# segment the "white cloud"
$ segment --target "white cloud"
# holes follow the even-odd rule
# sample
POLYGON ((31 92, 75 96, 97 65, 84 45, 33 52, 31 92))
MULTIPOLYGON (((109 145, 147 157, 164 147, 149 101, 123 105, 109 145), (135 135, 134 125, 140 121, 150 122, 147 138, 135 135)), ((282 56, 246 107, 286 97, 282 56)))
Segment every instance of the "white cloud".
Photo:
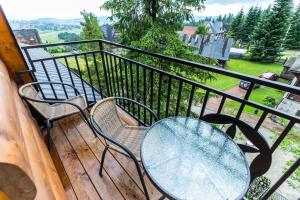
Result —
POLYGON ((99 16, 105 16, 110 14, 106 11, 99 9, 100 5, 102 5, 105 0, 0 0, 0 3, 8 19, 23 19, 46 18, 50 17, 67 19, 68 18, 80 18, 80 11, 84 9, 92 12, 99 16))
MULTIPOLYGON (((106 16, 111 14, 107 11, 99 9, 100 5, 102 5, 105 0, 0 0, 0 4, 1 4, 5 12, 8 19, 29 19, 49 17, 54 18, 61 18, 65 19, 70 18, 80 18, 80 11, 84 9, 92 12, 99 16, 106 16)), ((207 0, 205 4, 207 8, 201 12, 194 12, 195 15, 205 15, 216 16, 221 14, 230 13, 236 14, 243 6, 246 11, 253 5, 257 5, 261 6, 265 8, 275 0, 207 0)), ((300 0, 294 0, 294 4, 296 5, 300 3, 300 0)))
MULTIPOLYGON (((240 8, 244 8, 244 11, 248 11, 251 6, 256 6, 256 5, 261 7, 264 9, 266 8, 274 2, 274 0, 224 0, 207 0, 205 6, 206 7, 204 11, 200 12, 194 12, 195 15, 204 16, 217 16, 221 14, 222 15, 229 13, 236 14, 242 9, 240 8)), ((294 5, 298 5, 300 4, 300 0, 294 0, 294 5)))

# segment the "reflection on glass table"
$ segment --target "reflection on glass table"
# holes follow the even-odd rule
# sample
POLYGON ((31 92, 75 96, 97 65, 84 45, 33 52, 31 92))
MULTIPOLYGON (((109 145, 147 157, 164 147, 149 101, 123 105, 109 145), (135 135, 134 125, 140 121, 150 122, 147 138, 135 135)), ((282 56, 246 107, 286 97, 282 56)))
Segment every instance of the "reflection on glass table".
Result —
POLYGON ((242 151, 232 139, 220 130, 205 122, 193 118, 177 117, 170 117, 157 122, 148 129, 141 148, 141 154, 142 160, 146 173, 157 188, 167 197, 173 199, 204 199, 211 200, 240 199, 246 192, 249 186, 250 176, 248 164, 242 151))

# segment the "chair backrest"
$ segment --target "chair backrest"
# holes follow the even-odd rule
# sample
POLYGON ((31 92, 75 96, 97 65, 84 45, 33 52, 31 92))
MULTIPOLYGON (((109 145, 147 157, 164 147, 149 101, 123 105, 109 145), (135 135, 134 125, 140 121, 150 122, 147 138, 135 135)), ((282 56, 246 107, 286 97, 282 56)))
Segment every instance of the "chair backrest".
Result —
POLYGON ((91 116, 103 133, 107 135, 108 136, 113 136, 113 134, 118 132, 118 130, 124 126, 119 116, 115 99, 112 97, 111 97, 103 99, 93 106, 93 107, 91 111, 91 116))
POLYGON ((32 84, 28 83, 20 87, 19 92, 20 95, 33 107, 42 115, 46 118, 47 118, 47 110, 49 105, 48 103, 44 103, 32 101, 26 98, 29 98, 37 100, 44 100, 39 94, 36 89, 32 84))
POLYGON ((244 144, 238 144, 244 153, 259 153, 253 160, 250 165, 251 182, 257 177, 262 175, 267 172, 271 165, 272 159, 272 153, 268 144, 264 137, 261 134, 248 124, 240 120, 230 116, 221 114, 207 114, 201 119, 210 123, 221 124, 230 124, 229 128, 225 132, 233 139, 236 133, 236 126, 243 134, 255 147, 244 144))

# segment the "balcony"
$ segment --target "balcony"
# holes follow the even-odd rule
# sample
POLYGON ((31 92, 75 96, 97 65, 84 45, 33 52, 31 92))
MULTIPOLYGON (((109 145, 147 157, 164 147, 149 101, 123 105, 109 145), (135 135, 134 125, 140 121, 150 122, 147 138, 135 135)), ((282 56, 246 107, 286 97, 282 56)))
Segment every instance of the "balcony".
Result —
MULTIPOLYGON (((97 101, 110 96, 123 96, 140 102, 154 110, 161 119, 171 116, 189 116, 200 119, 208 113, 225 113, 247 122, 257 130, 263 131, 268 128, 274 131, 271 126, 276 124, 272 119, 276 118, 281 120, 285 123, 275 130, 280 131, 274 141, 268 140, 273 156, 273 163, 267 175, 272 178, 272 186, 261 199, 266 199, 274 193, 299 166, 300 162, 299 158, 284 174, 274 164, 277 160, 279 145, 292 130, 295 126, 299 126, 300 118, 250 100, 255 84, 294 94, 300 96, 300 88, 241 74, 215 67, 157 54, 147 52, 130 47, 102 40, 94 40, 86 41, 28 46, 21 46, 22 52, 26 59, 29 73, 34 81, 43 81, 62 82, 70 84, 77 88, 87 98, 90 107, 97 101), (187 75, 176 73, 178 67, 194 70, 199 70, 199 74, 204 71, 250 82, 250 86, 242 97, 231 94, 208 86, 195 80, 187 75), (172 71, 164 71, 161 66, 150 66, 139 61, 139 57, 147 57, 165 65, 173 65, 172 71), (71 51, 63 55, 51 55, 51 48, 63 46, 71 51), (251 107, 258 111, 258 117, 249 119, 245 109, 251 107), (230 111, 225 107, 228 102, 235 102, 239 108, 230 111), (89 49, 85 51, 81 49, 89 49)), ((83 199, 87 197, 94 199, 144 199, 142 188, 132 162, 125 157, 115 152, 110 151, 104 167, 105 172, 104 179, 97 176, 102 152, 104 148, 104 141, 100 138, 93 138, 92 133, 82 118, 76 115, 71 118, 59 120, 54 125, 51 137, 51 145, 50 152, 63 183, 65 191, 70 199, 83 199)), ((119 101, 118 105, 122 114, 122 119, 130 123, 140 123, 146 125, 152 124, 153 118, 143 109, 119 101)), ((42 96, 46 99, 63 100, 75 95, 74 91, 62 86, 50 85, 38 88, 42 96)), ((147 178, 146 182, 150 195, 150 199, 158 199, 161 195, 147 178)))

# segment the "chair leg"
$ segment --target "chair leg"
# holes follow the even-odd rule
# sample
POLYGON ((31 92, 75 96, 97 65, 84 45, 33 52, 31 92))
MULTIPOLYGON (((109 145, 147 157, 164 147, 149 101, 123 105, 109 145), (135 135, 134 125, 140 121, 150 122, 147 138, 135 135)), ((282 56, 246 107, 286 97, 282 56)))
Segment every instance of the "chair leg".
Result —
POLYGON ((162 196, 158 199, 161 200, 163 200, 167 197, 163 196, 162 196))
MULTIPOLYGON (((92 131, 95 137, 97 137, 97 134, 96 134, 94 129, 93 128, 91 124, 90 118, 86 116, 84 112, 86 111, 81 111, 81 114, 85 121, 88 125, 92 131)), ((89 110, 88 113, 89 115, 89 110)))
POLYGON ((46 140, 46 144, 48 148, 49 151, 50 149, 50 136, 51 122, 49 119, 47 119, 46 124, 47 131, 46 140))
POLYGON ((138 173, 140 178, 143 189, 147 200, 151 200, 150 199, 146 186, 143 175, 141 171, 141 169, 137 161, 135 160, 134 160, 138 173))
POLYGON ((102 177, 103 175, 102 170, 103 172, 103 167, 106 153, 109 147, 110 146, 106 146, 102 154, 100 166, 99 175, 100 176, 102 177))

